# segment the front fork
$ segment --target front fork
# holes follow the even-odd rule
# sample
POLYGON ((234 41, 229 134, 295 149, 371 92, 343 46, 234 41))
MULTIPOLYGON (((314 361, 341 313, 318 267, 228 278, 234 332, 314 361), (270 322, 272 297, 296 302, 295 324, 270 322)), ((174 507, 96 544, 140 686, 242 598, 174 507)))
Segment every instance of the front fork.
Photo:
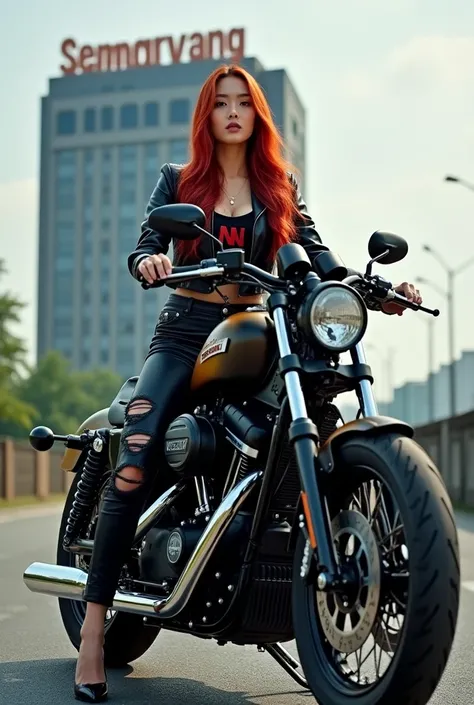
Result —
MULTIPOLYGON (((269 302, 272 310, 280 356, 280 370, 285 382, 292 420, 289 430, 289 438, 294 447, 302 490, 302 501, 305 523, 301 521, 300 525, 306 525, 308 540, 313 552, 318 551, 318 574, 317 583, 320 590, 336 590, 343 587, 348 580, 338 562, 332 539, 331 522, 326 499, 321 492, 318 473, 315 461, 317 457, 318 430, 308 415, 300 378, 299 356, 292 354, 286 315, 286 297, 281 294, 274 294, 269 302)), ((358 392, 362 415, 367 416, 377 415, 377 408, 371 385, 368 381, 362 380, 358 392)), ((353 363, 366 363, 363 346, 360 342, 352 352, 353 363)), ((311 563, 310 556, 305 555, 302 571, 302 577, 307 577, 311 563)))
MULTIPOLYGON (((361 411, 362 417, 377 416, 378 414, 378 410, 371 382, 368 380, 361 380, 358 385, 357 394, 361 411)), ((367 362, 364 348, 362 342, 359 342, 351 351, 351 356, 353 364, 366 364, 367 362)))

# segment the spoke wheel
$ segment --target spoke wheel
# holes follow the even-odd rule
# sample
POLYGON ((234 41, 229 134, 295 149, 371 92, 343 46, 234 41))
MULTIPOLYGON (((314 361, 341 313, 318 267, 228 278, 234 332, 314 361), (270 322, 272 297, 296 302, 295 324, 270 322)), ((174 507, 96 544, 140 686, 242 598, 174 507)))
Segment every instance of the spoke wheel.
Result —
POLYGON ((347 582, 333 591, 320 591, 317 584, 318 570, 311 570, 307 581, 301 578, 309 547, 302 532, 296 545, 293 579, 293 617, 298 653, 308 683, 319 705, 427 705, 444 671, 452 647, 458 614, 460 582, 458 539, 450 500, 441 477, 424 451, 411 439, 395 435, 360 435, 346 439, 337 449, 333 473, 325 478, 334 547, 347 582))

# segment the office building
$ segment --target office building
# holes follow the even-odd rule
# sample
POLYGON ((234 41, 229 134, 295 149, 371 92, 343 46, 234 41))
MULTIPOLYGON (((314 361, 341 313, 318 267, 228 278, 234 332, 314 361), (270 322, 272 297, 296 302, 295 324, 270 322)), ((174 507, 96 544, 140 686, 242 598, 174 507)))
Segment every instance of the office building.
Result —
MULTIPOLYGON (((146 203, 157 180, 161 164, 167 162, 184 163, 188 156, 188 136, 193 108, 200 87, 210 72, 224 62, 212 58, 193 62, 134 67, 119 71, 99 70, 50 79, 48 95, 42 99, 38 317, 38 359, 52 348, 61 351, 77 370, 108 366, 125 378, 140 370, 159 311, 170 289, 144 291, 128 272, 127 256, 135 247, 146 203)), ((243 58, 240 63, 254 75, 265 90, 277 123, 288 145, 288 155, 300 172, 303 183, 305 171, 305 111, 285 70, 266 71, 256 58, 243 58)))

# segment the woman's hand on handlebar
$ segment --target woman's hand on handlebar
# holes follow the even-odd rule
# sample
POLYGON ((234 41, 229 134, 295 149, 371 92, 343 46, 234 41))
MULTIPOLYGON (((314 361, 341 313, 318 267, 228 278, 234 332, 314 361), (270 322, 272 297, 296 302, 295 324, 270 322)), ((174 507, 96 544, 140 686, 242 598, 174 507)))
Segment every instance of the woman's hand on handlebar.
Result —
MULTIPOLYGON (((419 290, 411 283, 405 282, 395 287, 394 286, 394 291, 402 295, 409 301, 416 304, 421 304, 423 300, 419 290)), ((401 316, 406 309, 397 303, 393 302, 387 302, 382 304, 382 309, 384 313, 391 315, 397 314, 401 316)))
POLYGON ((149 284, 153 284, 156 280, 165 278, 172 273, 172 264, 169 258, 163 254, 155 254, 147 257, 140 261, 137 270, 149 284))

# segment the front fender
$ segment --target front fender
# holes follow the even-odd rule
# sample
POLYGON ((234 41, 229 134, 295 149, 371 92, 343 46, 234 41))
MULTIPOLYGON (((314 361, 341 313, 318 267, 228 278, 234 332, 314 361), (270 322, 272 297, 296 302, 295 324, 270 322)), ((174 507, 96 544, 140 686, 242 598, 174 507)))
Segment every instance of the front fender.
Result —
POLYGON ((395 432, 410 438, 414 437, 414 428, 407 423, 391 417, 383 416, 375 416, 373 417, 367 417, 354 420, 338 428, 332 433, 319 450, 318 457, 319 464, 322 469, 328 472, 332 471, 334 467, 334 457, 333 452, 343 442, 349 438, 358 435, 366 434, 373 435, 388 431, 395 432))
MULTIPOLYGON (((391 417, 381 416, 376 416, 372 417, 367 417, 354 420, 336 429, 319 449, 317 461, 321 470, 330 473, 334 468, 334 451, 346 440, 354 436, 366 434, 374 435, 389 431, 396 432, 411 438, 414 436, 414 429, 407 423, 391 417)), ((294 549, 299 530, 300 515, 303 511, 302 499, 300 495, 290 535, 288 546, 289 552, 294 549)))
MULTIPOLYGON (((112 428, 112 427, 108 419, 108 408, 105 408, 96 412, 86 419, 76 431, 76 435, 79 435, 86 430, 96 430, 102 428, 112 428)), ((66 448, 60 464, 61 469, 66 472, 74 472, 77 463, 83 451, 69 448, 66 448)))

